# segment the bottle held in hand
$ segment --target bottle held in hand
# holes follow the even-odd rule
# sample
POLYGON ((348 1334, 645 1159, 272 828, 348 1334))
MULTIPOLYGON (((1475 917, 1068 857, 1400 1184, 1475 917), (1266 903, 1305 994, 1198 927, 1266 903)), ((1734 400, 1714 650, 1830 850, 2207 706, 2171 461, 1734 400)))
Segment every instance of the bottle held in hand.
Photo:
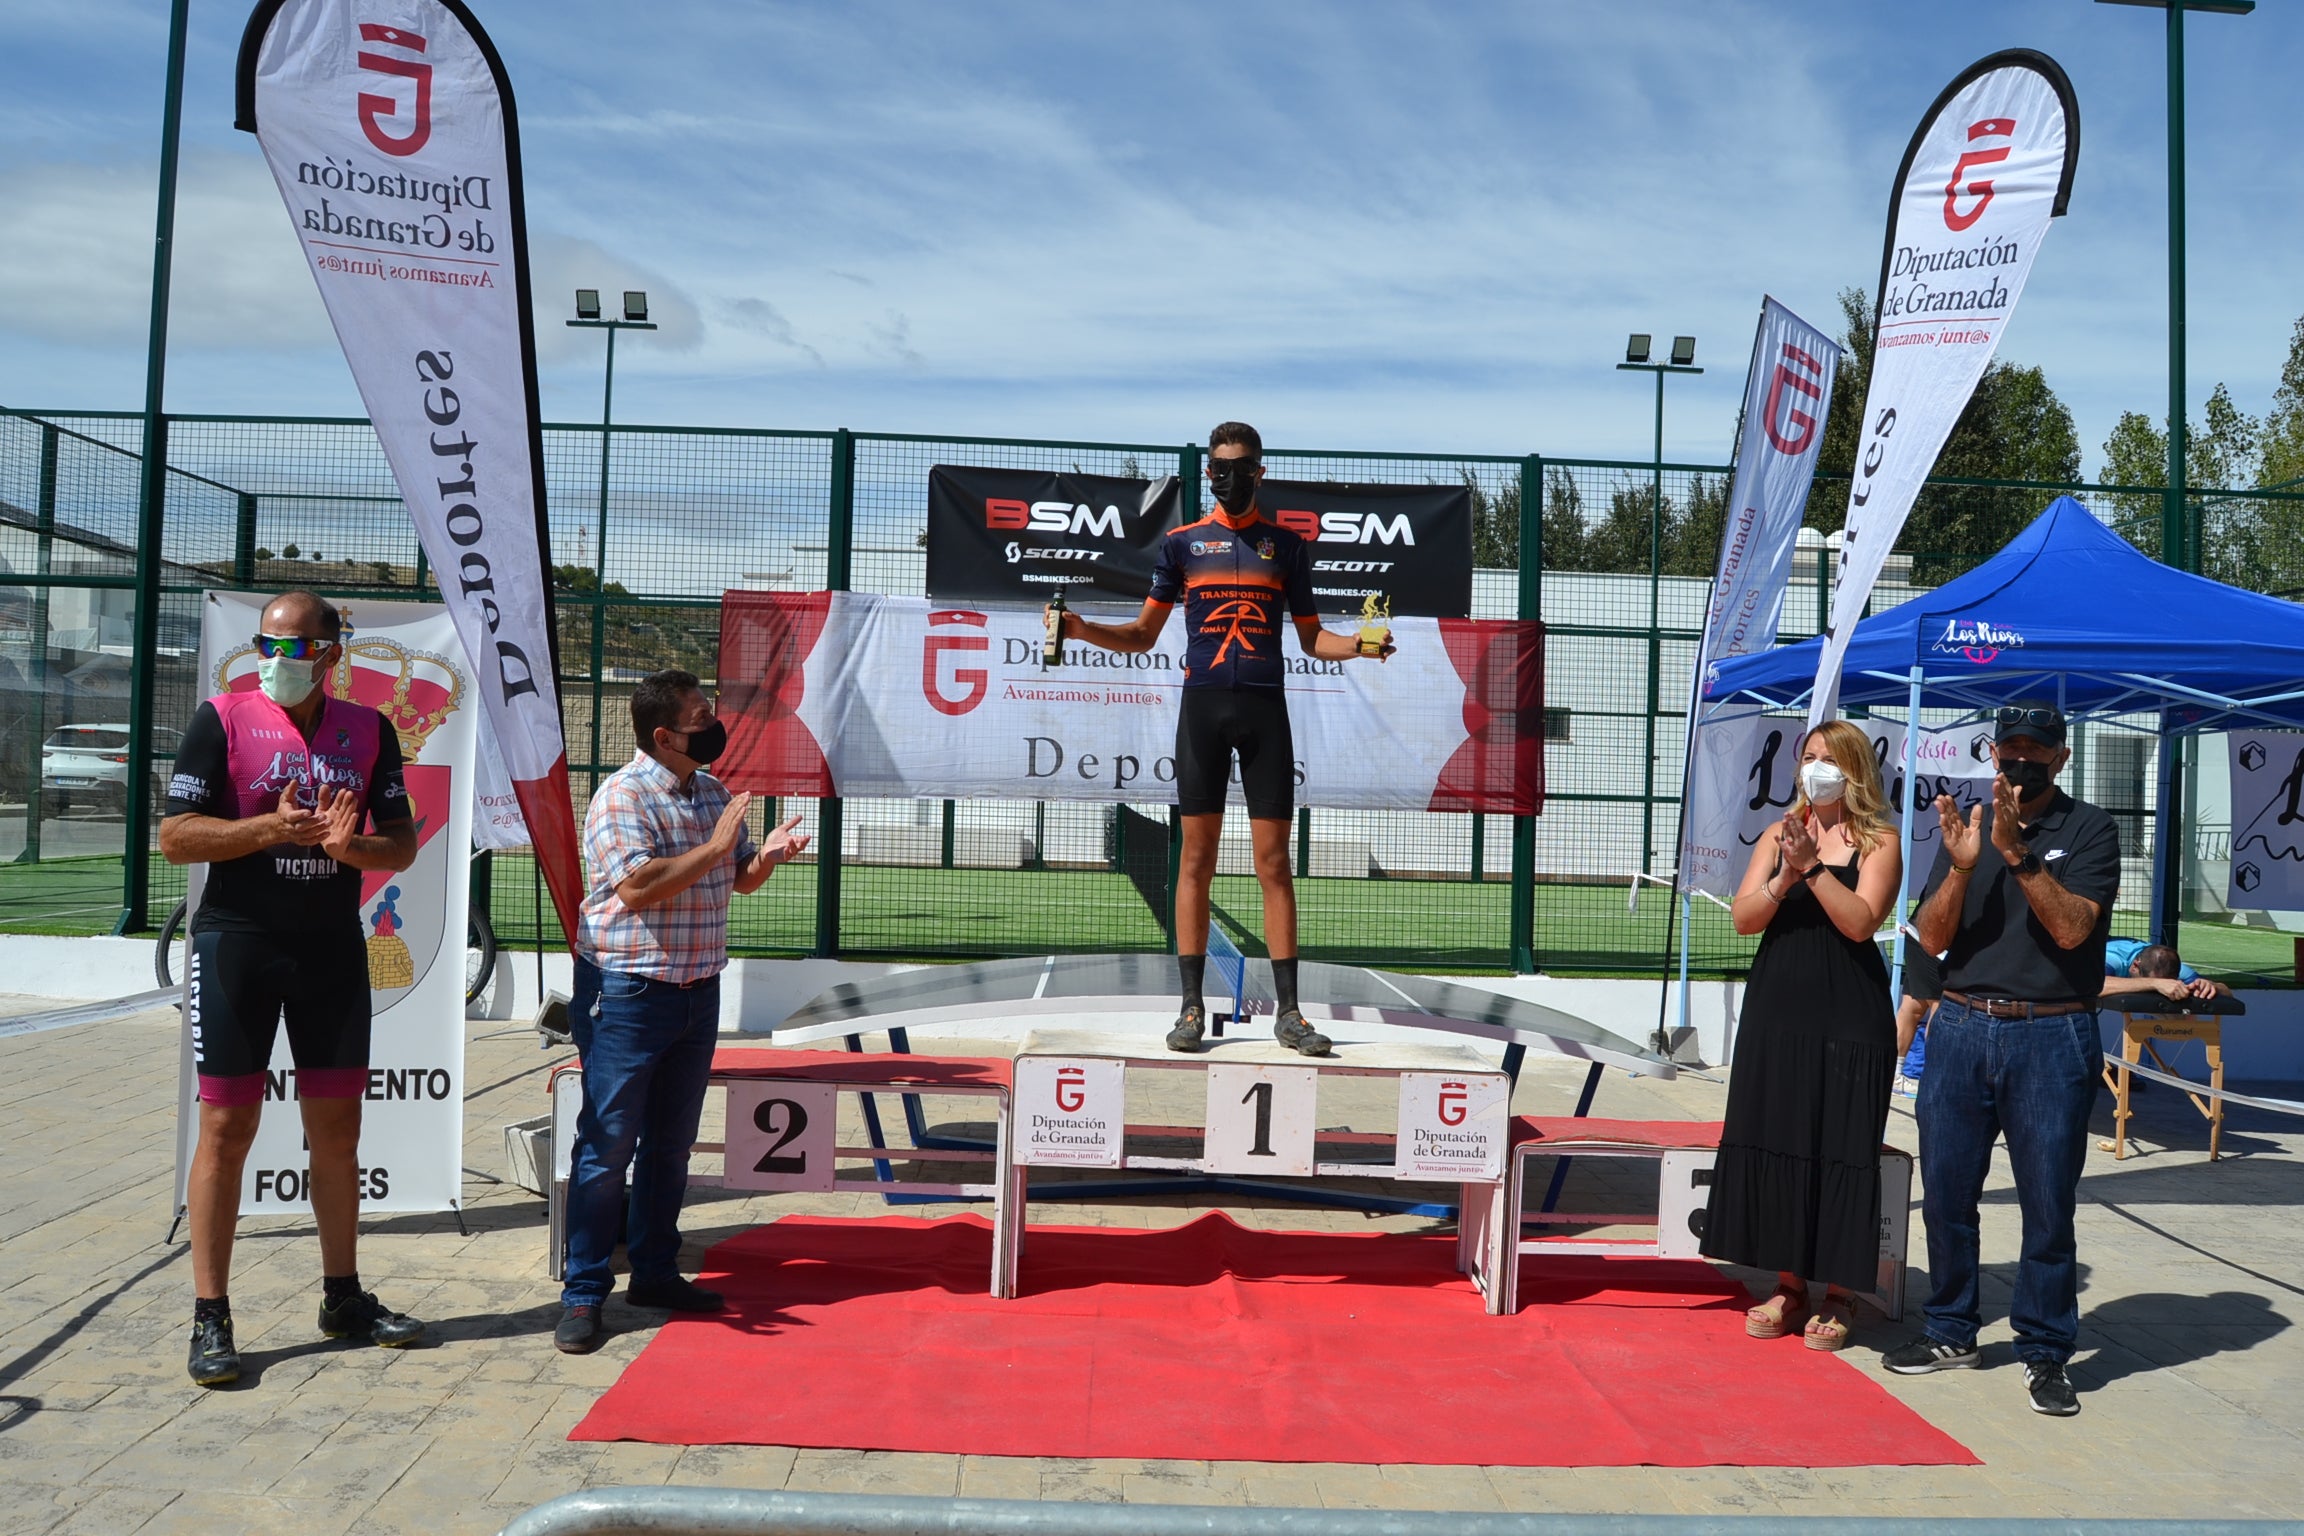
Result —
POLYGON ((1044 617, 1046 632, 1041 660, 1044 671, 1062 665, 1063 624, 1067 606, 1060 588, 1048 604, 1044 617))

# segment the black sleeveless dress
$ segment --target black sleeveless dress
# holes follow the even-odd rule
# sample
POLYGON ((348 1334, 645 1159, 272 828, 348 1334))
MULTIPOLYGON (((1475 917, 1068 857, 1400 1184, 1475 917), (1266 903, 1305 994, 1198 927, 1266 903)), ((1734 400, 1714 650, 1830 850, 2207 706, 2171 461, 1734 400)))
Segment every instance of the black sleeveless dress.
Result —
MULTIPOLYGON (((1878 1160, 1895 1071, 1894 1018, 1887 966, 1871 940, 1849 940, 1835 927, 1806 883, 1794 886, 1762 935, 1749 975, 1734 1050, 1723 1132, 1700 1250, 1708 1257, 1869 1292, 1876 1284, 1880 1203, 1878 1160)), ((1856 860, 1845 866, 1828 866, 1814 878, 1856 884, 1856 860)))

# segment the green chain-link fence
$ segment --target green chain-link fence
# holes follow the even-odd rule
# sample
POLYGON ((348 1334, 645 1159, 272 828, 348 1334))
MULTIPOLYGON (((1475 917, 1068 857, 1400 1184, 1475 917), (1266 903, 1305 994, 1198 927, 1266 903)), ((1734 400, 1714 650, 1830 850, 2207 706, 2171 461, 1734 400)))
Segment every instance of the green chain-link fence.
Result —
MULTIPOLYGON (((1411 968, 1635 972, 1655 968, 1666 946, 1668 901, 1632 882, 1671 869, 1690 670, 1727 493, 1726 467, 1507 456, 1272 451, 1286 479, 1468 485, 1475 507, 1475 617, 1541 616, 1547 626, 1547 809, 1521 829, 1508 817, 1306 810, 1296 830, 1302 946, 1308 957, 1411 968)), ((133 413, 0 413, 0 932, 108 932, 122 913, 130 669, 149 667, 155 762, 141 783, 149 794, 200 691, 194 672, 200 589, 311 587, 348 602, 437 596, 376 438, 360 419, 171 416, 156 648, 135 645, 140 418, 133 413), (40 770, 42 743, 89 745, 119 760, 65 782, 40 770)), ((927 469, 941 463, 1182 477, 1188 497, 1200 493, 1198 447, 635 426, 598 428, 552 424, 544 433, 564 712, 578 798, 631 754, 624 704, 637 677, 668 664, 714 674, 721 591, 731 587, 922 592, 927 469)), ((1164 948, 1171 821, 1166 805, 854 800, 838 806, 839 857, 800 861, 733 909, 731 942, 742 953, 944 957, 1164 948)), ((2068 492, 2154 555, 2162 548, 2158 489, 1939 481, 1924 492, 1874 602, 1884 607, 1986 559, 2055 495, 2068 492)), ((2304 494, 2203 491, 2187 531, 2204 571, 2264 591, 2304 589, 2304 494)), ((2087 793, 2120 815, 2136 871, 2150 867, 2149 725, 2096 727, 2076 744, 2087 793)), ((557 938, 529 860, 498 855, 490 877, 491 915, 507 944, 557 938)), ((2226 970, 2289 970, 2287 939, 2222 924, 2186 951, 2226 970)), ((1780 634, 1792 640, 1821 628, 1824 537, 1804 533, 1780 634)), ((1739 972, 1751 953, 1715 906, 1697 903, 1690 948, 1699 973, 1739 972)), ((1255 883, 1243 867, 1216 879, 1215 911, 1253 953, 1262 921, 1255 883)), ((182 896, 183 877, 149 853, 152 921, 182 896)), ((811 834, 828 824, 823 806, 762 806, 762 820, 798 811, 811 834)), ((1813 507, 1844 503, 1845 482, 1821 477, 1813 507)), ((2197 856, 2211 860, 2224 827, 2196 826, 2197 856)), ((2131 878, 2123 904, 2144 907, 2144 883, 2131 878)))

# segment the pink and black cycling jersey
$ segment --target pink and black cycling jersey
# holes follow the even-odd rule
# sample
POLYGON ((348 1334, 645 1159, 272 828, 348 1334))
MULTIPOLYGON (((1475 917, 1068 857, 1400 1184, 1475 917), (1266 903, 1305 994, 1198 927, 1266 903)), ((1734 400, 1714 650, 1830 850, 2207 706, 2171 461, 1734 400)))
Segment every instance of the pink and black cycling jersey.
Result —
MULTIPOLYGON (((328 697, 309 742, 282 708, 259 691, 223 694, 201 703, 180 747, 163 814, 195 813, 233 821, 277 811, 284 787, 296 786, 296 803, 313 808, 322 789, 348 789, 358 796, 374 828, 407 821, 411 814, 398 739, 377 709, 328 697)), ((318 847, 279 843, 243 857, 212 864, 192 931, 284 932, 348 928, 358 932, 361 874, 318 847)))

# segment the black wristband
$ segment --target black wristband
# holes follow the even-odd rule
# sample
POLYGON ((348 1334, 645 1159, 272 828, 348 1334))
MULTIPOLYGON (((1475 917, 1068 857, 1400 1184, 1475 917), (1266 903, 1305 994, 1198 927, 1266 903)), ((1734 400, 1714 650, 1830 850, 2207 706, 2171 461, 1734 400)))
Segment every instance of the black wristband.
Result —
POLYGON ((1821 861, 1812 864, 1797 877, 1802 884, 1811 882, 1822 867, 1821 861))

